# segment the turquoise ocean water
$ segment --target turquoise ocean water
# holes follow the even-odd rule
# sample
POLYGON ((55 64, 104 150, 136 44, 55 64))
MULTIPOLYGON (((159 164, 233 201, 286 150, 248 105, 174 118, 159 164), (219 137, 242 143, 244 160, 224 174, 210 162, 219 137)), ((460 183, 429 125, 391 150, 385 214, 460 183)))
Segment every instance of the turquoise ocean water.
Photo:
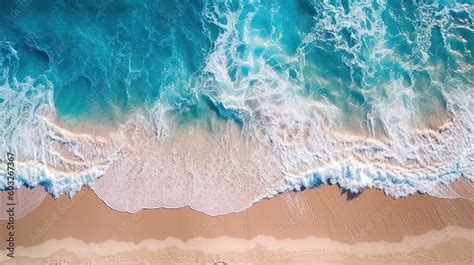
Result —
MULTIPOLYGON (((434 120, 456 120, 457 102, 468 100, 462 113, 467 128, 472 128, 472 102, 474 75, 473 64, 474 48, 473 1, 357 1, 341 0, 311 1, 307 0, 265 1, 54 1, 9 0, 0 2, 0 120, 3 124, 0 133, 2 148, 12 147, 21 155, 37 158, 42 155, 21 151, 24 144, 40 146, 44 135, 39 133, 38 111, 45 106, 53 109, 58 119, 86 123, 91 120, 115 123, 138 110, 146 113, 157 106, 164 108, 172 121, 182 124, 218 117, 235 122, 247 133, 252 133, 253 124, 263 124, 276 115, 283 121, 287 114, 279 115, 278 108, 298 108, 310 102, 323 105, 321 117, 335 128, 354 127, 368 138, 382 135, 397 142, 406 128, 421 128, 434 120), (25 139, 23 128, 31 128, 31 141, 25 139)), ((469 160, 472 154, 467 151, 461 161, 469 160)), ((472 138, 472 131, 467 137, 464 142, 472 138)), ((287 125, 278 124, 282 131, 287 125)))
MULTIPOLYGON (((134 108, 149 107, 159 101, 163 102, 184 115, 200 110, 219 111, 219 102, 211 101, 215 108, 203 108, 214 91, 223 90, 203 68, 209 55, 215 47, 218 36, 223 33, 228 13, 238 13, 235 35, 226 40, 236 48, 226 56, 226 74, 233 83, 259 69, 249 61, 249 57, 256 57, 279 73, 286 75, 297 93, 331 103, 348 114, 357 113, 357 119, 366 119, 375 98, 387 98, 386 86, 398 79, 415 93, 414 107, 429 108, 431 104, 423 104, 427 100, 444 111, 446 106, 442 91, 456 88, 444 86, 446 78, 458 78, 460 82, 472 83, 472 70, 467 73, 458 71, 462 68, 473 64, 472 4, 468 1, 388 1, 382 5, 379 1, 369 1, 362 7, 349 1, 92 1, 26 1, 2 1, 0 23, 3 82, 20 82, 29 77, 48 81, 53 91, 55 107, 60 117, 80 117, 86 119, 92 115, 100 115, 109 120, 134 108)), ((223 117, 238 117, 222 110, 223 117)))

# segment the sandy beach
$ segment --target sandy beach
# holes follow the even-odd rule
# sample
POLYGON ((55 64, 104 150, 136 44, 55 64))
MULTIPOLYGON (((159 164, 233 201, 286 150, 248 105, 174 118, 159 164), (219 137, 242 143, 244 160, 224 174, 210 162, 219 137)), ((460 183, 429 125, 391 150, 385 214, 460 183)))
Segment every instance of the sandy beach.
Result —
MULTIPOLYGON (((16 264, 44 264, 51 261, 57 264, 76 264, 90 262, 104 264, 141 260, 152 263, 212 263, 224 261, 230 264, 239 263, 297 263, 309 259, 317 263, 398 263, 402 262, 435 264, 445 262, 456 264, 469 264, 474 262, 474 203, 466 199, 443 199, 419 194, 403 199, 395 200, 376 190, 367 190, 358 196, 343 193, 335 186, 325 186, 317 189, 283 194, 257 203, 245 211, 212 217, 188 208, 143 210, 135 214, 124 213, 109 209, 90 189, 84 189, 71 199, 64 196, 55 200, 48 195, 35 210, 15 222, 16 264)), ((4 264, 12 264, 2 249, 0 261, 4 264)), ((5 234, 5 220, 0 223, 0 233, 5 234)), ((5 250, 5 240, 0 245, 5 250)))

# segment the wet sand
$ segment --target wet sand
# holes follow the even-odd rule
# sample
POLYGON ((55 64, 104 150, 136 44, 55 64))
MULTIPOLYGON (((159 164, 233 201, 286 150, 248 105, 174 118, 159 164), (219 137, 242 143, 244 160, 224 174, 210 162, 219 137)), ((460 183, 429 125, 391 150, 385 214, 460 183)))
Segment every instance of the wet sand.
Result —
MULTIPOLYGON (((84 189, 72 198, 64 196, 55 200, 48 195, 37 209, 15 222, 15 245, 27 248, 17 248, 18 261, 43 263, 52 259, 78 262, 105 259, 108 255, 121 256, 120 261, 142 257, 149 261, 155 260, 190 263, 199 262, 214 262, 218 259, 237 262, 273 263, 270 258, 276 253, 283 255, 279 261, 292 263, 307 258, 314 260, 327 257, 327 262, 349 262, 358 257, 364 262, 376 262, 379 258, 401 262, 425 255, 417 263, 427 260, 438 261, 456 261, 462 264, 474 261, 474 203, 466 199, 444 199, 418 194, 403 199, 395 200, 376 190, 367 190, 357 197, 343 193, 335 186, 325 186, 317 189, 283 194, 257 203, 245 211, 212 217, 189 208, 144 210, 134 214, 124 213, 109 209, 90 189, 84 189)), ((0 221, 0 234, 6 234, 5 220, 0 221)), ((1 240, 0 247, 4 250, 6 241, 1 240)), ((0 261, 7 261, 2 251, 0 261)))

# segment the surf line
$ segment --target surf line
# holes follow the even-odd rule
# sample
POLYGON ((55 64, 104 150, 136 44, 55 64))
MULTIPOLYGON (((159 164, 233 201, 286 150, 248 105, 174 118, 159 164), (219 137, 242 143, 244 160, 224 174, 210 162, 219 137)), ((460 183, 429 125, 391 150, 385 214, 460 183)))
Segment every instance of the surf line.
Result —
POLYGON ((15 241, 14 227, 15 223, 15 205, 16 207, 14 186, 15 180, 15 157, 13 153, 7 152, 7 193, 6 212, 8 217, 7 224, 6 229, 7 227, 7 235, 6 239, 7 245, 6 249, 7 251, 7 256, 14 259, 15 241))

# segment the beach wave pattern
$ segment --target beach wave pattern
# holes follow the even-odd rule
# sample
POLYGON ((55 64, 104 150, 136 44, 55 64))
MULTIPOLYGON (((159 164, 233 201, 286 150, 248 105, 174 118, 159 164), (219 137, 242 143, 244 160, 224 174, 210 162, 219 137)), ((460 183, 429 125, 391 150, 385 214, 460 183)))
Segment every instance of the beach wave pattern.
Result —
MULTIPOLYGON (((473 4, 469 1, 282 1, 191 1, 187 3, 160 1, 141 3, 133 1, 103 1, 93 4, 74 1, 24 1, 1 2, 0 39, 1 82, 0 91, 0 153, 13 152, 17 158, 17 186, 42 186, 55 196, 73 194, 88 184, 111 208, 132 212, 145 208, 189 206, 212 215, 242 210, 259 200, 283 192, 332 183, 355 193, 372 186, 396 198, 419 192, 440 196, 453 197, 443 185, 462 177, 474 182, 474 83, 473 61, 474 47, 473 4), (109 129, 99 134, 76 129, 101 124, 109 129)), ((0 169, 0 186, 7 188, 5 166, 0 169)))

